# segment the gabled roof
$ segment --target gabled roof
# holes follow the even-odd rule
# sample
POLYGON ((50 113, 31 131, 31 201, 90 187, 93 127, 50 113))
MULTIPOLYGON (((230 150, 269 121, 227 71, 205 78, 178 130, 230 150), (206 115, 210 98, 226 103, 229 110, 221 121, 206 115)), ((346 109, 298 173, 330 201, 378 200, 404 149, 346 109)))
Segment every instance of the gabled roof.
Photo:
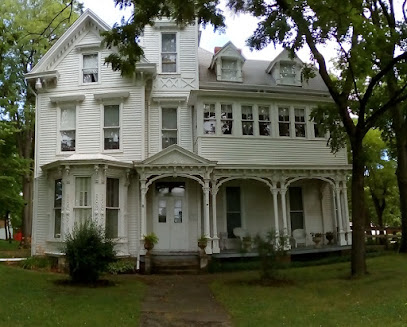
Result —
POLYGON ((77 39, 78 35, 85 30, 86 24, 90 22, 94 24, 95 30, 104 31, 110 30, 112 28, 110 26, 97 16, 94 12, 89 9, 87 9, 71 26, 59 39, 51 48, 33 68, 26 76, 28 79, 32 75, 38 75, 38 73, 43 72, 50 70, 52 66, 63 54, 72 43, 77 39))
POLYGON ((217 162, 208 160, 202 157, 179 146, 174 144, 165 149, 158 153, 148 158, 143 161, 135 161, 133 165, 137 166, 181 166, 214 166, 217 162))
POLYGON ((242 61, 243 62, 246 60, 239 49, 231 42, 229 41, 218 51, 215 53, 213 57, 210 65, 210 69, 213 69, 217 59, 224 56, 227 57, 233 57, 242 61))
POLYGON ((270 73, 277 62, 283 61, 285 62, 289 61, 294 62, 299 65, 303 65, 304 64, 299 58, 295 52, 294 54, 294 58, 291 57, 291 54, 289 50, 285 49, 284 50, 280 52, 274 60, 273 59, 265 71, 268 73, 270 73))

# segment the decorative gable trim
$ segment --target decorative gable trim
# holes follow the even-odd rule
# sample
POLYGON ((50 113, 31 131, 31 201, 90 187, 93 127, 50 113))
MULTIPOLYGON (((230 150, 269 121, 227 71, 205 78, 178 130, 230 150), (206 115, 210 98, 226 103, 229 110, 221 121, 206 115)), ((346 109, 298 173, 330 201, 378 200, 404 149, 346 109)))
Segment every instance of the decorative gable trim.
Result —
POLYGON ((153 166, 192 166, 196 167, 209 166, 215 166, 217 162, 208 160, 179 146, 177 145, 171 145, 169 147, 145 160, 140 162, 134 161, 134 167, 153 166))

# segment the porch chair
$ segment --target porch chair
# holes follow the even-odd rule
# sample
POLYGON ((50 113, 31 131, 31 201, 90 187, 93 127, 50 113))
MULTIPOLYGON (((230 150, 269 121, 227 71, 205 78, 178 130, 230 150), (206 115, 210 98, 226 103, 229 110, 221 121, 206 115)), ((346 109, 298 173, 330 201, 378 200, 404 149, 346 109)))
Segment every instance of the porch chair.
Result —
POLYGON ((296 229, 292 231, 292 236, 294 240, 295 244, 294 245, 296 249, 299 245, 305 246, 306 244, 306 237, 305 230, 303 229, 296 229))
POLYGON ((243 241, 243 237, 247 236, 248 235, 248 231, 245 229, 241 227, 237 227, 233 229, 233 234, 242 241, 243 241))

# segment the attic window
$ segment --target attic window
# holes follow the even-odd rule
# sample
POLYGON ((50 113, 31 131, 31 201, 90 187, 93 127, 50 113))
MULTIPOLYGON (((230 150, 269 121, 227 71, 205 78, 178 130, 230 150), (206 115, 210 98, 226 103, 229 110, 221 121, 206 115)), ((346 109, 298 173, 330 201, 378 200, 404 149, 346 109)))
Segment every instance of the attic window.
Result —
POLYGON ((238 67, 237 60, 235 59, 222 59, 222 61, 221 76, 222 80, 233 81, 237 81, 238 79, 238 67))
POLYGON ((296 83, 296 73, 297 75, 296 65, 293 63, 280 63, 280 76, 281 84, 295 85, 296 83))
POLYGON ((98 82, 99 69, 98 62, 98 54, 96 53, 94 54, 84 54, 83 57, 83 83, 94 83, 98 82))

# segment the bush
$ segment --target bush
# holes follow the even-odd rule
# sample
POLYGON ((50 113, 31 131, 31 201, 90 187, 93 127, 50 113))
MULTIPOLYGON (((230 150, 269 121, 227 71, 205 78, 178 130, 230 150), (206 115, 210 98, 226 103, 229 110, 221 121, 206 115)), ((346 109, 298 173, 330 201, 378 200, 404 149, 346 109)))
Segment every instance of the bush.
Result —
POLYGON ((25 260, 20 261, 19 264, 23 269, 31 270, 36 269, 42 270, 46 270, 51 268, 51 262, 50 258, 41 256, 34 256, 30 257, 25 260))
POLYGON ((287 237, 282 236, 282 232, 278 235, 273 231, 269 231, 264 239, 258 235, 256 237, 254 241, 259 255, 260 261, 261 278, 265 280, 273 280, 278 279, 277 262, 277 258, 285 255, 286 253, 284 246, 287 241, 287 237))
POLYGON ((110 263, 115 261, 114 242, 105 236, 104 230, 94 222, 90 221, 87 221, 83 224, 75 225, 72 233, 67 236, 64 251, 65 252, 70 276, 73 282, 82 283, 93 283, 97 281, 101 273, 106 272, 110 263))
POLYGON ((130 274, 135 272, 135 264, 134 260, 126 259, 128 260, 119 260, 115 262, 113 262, 108 265, 108 272, 114 275, 119 274, 130 274))

